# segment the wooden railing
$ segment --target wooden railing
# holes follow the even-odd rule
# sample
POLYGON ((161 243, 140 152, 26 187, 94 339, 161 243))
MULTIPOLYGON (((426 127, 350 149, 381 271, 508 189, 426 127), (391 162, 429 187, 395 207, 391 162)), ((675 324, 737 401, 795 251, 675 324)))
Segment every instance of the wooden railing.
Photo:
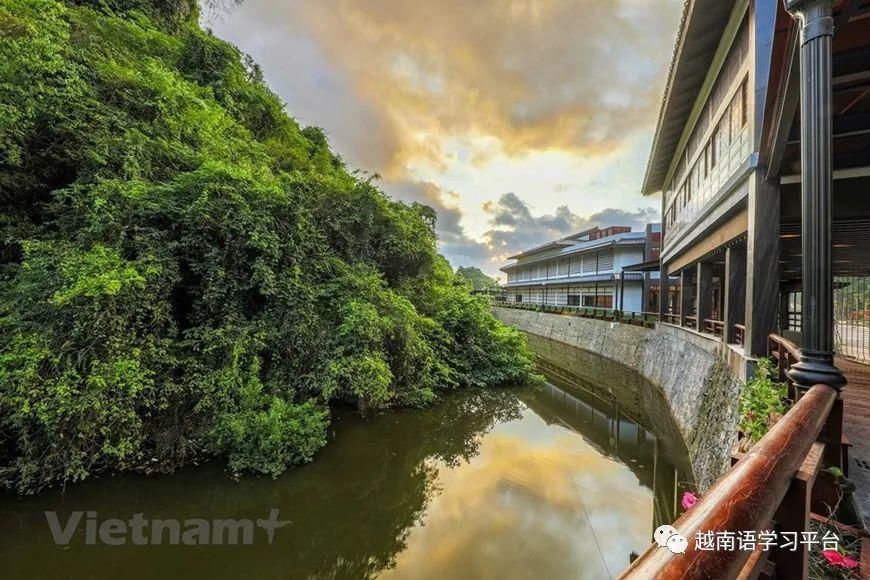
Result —
POLYGON ((650 328, 659 320, 658 313, 648 312, 624 311, 611 309, 560 305, 548 305, 528 303, 500 302, 493 302, 492 304, 500 307, 533 311, 574 316, 593 319, 610 321, 650 328))
POLYGON ((671 324, 679 325, 680 315, 671 313, 666 313, 663 317, 663 322, 671 324))
POLYGON ((812 458, 808 458, 837 398, 837 391, 825 385, 816 385, 806 393, 784 417, 730 470, 711 487, 694 507, 685 513, 674 523, 674 527, 688 540, 688 550, 683 554, 675 554, 654 544, 624 573, 623 578, 640 579, 729 578, 756 577, 768 558, 773 558, 782 578, 802 578, 804 573, 795 576, 785 573, 796 565, 787 561, 790 551, 762 552, 757 554, 746 550, 699 550, 696 545, 696 533, 721 532, 761 531, 774 528, 772 521, 776 515, 780 531, 806 532, 802 525, 787 525, 786 521, 803 523, 808 517, 806 507, 802 509, 794 497, 783 503, 791 488, 798 489, 793 483, 795 475, 804 464, 812 473, 801 489, 793 493, 806 495, 819 470, 818 449, 812 458), (782 505, 803 513, 777 513, 782 505))
POLYGON ((695 316, 686 316, 685 319, 683 326, 695 329, 696 327, 697 329, 697 317, 695 316))
MULTIPOLYGON (((682 515, 673 525, 689 544, 684 554, 675 554, 654 544, 622 575, 627 579, 746 578, 769 577, 802 579, 807 577, 808 553, 806 544, 798 542, 798 549, 746 550, 702 550, 696 545, 697 533, 758 532, 775 529, 781 533, 796 533, 799 539, 808 528, 815 488, 820 496, 825 494, 827 484, 816 486, 817 478, 823 467, 831 466, 844 467, 842 439, 842 400, 835 389, 826 385, 815 385, 801 396, 783 417, 745 454, 735 454, 735 463, 702 497, 696 505, 682 515)), ((776 335, 770 335, 771 355, 778 359, 780 378, 786 377, 788 366, 799 359, 799 352, 794 344, 776 335)))
POLYGON ((791 400, 794 400, 796 396, 795 386, 792 380, 788 376, 788 369, 800 360, 800 350, 794 343, 776 334, 771 334, 768 338, 768 350, 769 356, 773 359, 777 366, 778 372, 778 380, 787 384, 788 388, 788 395, 791 400))
POLYGON ((704 331, 719 337, 722 337, 724 333, 724 322, 719 320, 709 319, 704 319, 704 331))
POLYGON ((734 324, 734 332, 733 334, 735 343, 743 346, 745 341, 745 337, 746 327, 741 324, 734 324))

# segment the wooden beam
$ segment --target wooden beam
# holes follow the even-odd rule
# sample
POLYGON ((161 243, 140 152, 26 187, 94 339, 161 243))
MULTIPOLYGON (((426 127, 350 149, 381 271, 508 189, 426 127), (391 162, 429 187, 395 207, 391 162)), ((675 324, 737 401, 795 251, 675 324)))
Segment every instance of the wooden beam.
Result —
POLYGON ((781 83, 780 94, 774 114, 767 158, 767 175, 768 179, 779 175, 783 155, 788 139, 800 102, 800 73, 798 51, 798 37, 795 25, 789 30, 788 51, 785 78, 781 83))

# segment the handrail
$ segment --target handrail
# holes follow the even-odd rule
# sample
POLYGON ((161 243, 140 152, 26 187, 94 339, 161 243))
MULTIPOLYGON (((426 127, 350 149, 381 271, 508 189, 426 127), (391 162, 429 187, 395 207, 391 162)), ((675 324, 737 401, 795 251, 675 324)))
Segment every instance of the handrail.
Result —
POLYGON ((769 351, 772 355, 775 351, 784 350, 794 362, 800 361, 800 349, 791 341, 783 337, 776 334, 770 334, 768 337, 769 351), (776 344, 776 349, 772 348, 776 344))
POLYGON ((767 527, 786 494, 791 482, 823 428, 838 395, 834 388, 824 385, 816 385, 809 390, 738 463, 715 483, 692 509, 684 513, 673 525, 688 542, 688 550, 683 554, 674 554, 653 544, 621 577, 627 579, 736 578, 752 552, 741 550, 699 550, 696 546, 696 533, 712 531, 722 532, 759 531, 767 527))
POLYGON ((736 343, 742 346, 744 345, 746 328, 745 325, 739 324, 734 324, 733 329, 734 327, 734 339, 736 343))
POLYGON ((724 333, 724 322, 719 320, 711 319, 704 319, 704 328, 706 332, 713 334, 716 336, 722 336, 724 333))
POLYGON ((789 368, 800 360, 800 350, 793 342, 776 334, 770 334, 768 337, 768 354, 777 362, 778 376, 778 380, 786 382, 788 389, 789 398, 794 400, 796 396, 795 386, 788 374, 789 368))

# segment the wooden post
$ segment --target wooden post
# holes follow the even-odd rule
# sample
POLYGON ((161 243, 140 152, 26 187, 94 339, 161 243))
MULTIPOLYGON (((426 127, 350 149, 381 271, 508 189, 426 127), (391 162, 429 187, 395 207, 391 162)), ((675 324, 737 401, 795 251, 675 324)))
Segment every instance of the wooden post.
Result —
POLYGON ((621 273, 620 278, 619 302, 619 310, 620 312, 624 311, 624 301, 625 279, 625 274, 624 269, 621 273))
POLYGON ((744 323, 745 309, 746 254, 744 247, 732 245, 726 248, 725 271, 723 283, 724 305, 723 311, 724 331, 723 340, 727 343, 736 342, 734 337, 735 325, 744 323))
POLYGON ((692 277, 692 269, 688 267, 682 270, 680 274, 680 317, 679 322, 680 326, 685 326, 686 322, 686 317, 691 315, 692 309, 694 302, 694 291, 692 277))
POLYGON ((712 315, 712 295, 713 267, 712 263, 706 262, 698 262, 697 267, 696 306, 696 330, 700 332, 705 329, 705 319, 709 319, 712 315))

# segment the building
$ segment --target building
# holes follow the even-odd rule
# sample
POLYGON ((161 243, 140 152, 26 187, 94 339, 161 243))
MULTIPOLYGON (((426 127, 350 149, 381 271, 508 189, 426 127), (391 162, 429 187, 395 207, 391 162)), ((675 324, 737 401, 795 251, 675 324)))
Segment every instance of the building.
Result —
POLYGON ((530 249, 509 258, 515 262, 501 269, 506 274, 507 282, 504 286, 508 302, 596 308, 639 312, 651 310, 658 302, 658 273, 643 268, 644 263, 655 262, 658 258, 661 235, 659 223, 646 226, 644 231, 633 232, 630 227, 615 226, 602 229, 597 227, 530 249))
POLYGON ((716 336, 751 355, 766 354, 768 333, 786 334, 808 350, 832 352, 826 335, 837 334, 837 350, 852 349, 852 357, 870 359, 867 325, 862 322, 870 306, 870 231, 870 72, 870 2, 864 0, 688 0, 685 8, 642 190, 647 195, 662 193, 663 220, 661 269, 666 285, 670 275, 677 279, 660 304, 660 315, 671 323, 716 336), (822 330, 808 346, 806 311, 820 309, 822 330), (834 321, 826 312, 833 301, 834 321))

